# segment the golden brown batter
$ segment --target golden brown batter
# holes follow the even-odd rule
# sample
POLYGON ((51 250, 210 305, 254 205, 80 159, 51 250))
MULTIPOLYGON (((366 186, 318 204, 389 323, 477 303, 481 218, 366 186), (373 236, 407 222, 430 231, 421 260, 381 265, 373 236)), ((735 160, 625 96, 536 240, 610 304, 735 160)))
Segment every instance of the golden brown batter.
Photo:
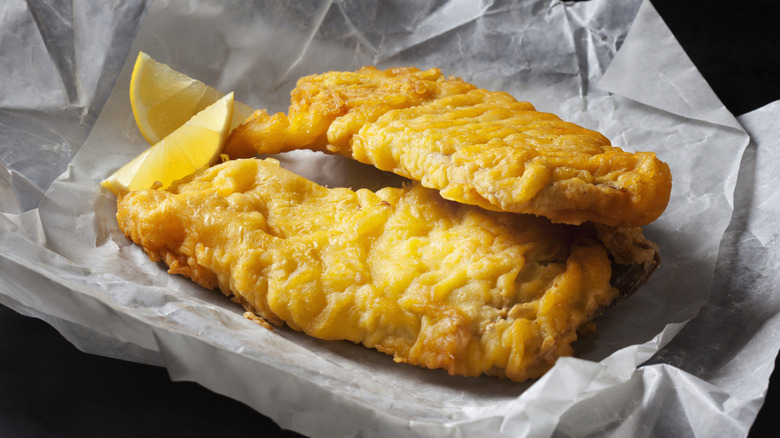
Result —
POLYGON ((635 229, 554 224, 545 218, 489 211, 443 199, 438 192, 416 184, 403 188, 387 188, 376 191, 325 188, 283 169, 271 160, 250 159, 230 161, 202 171, 168 191, 142 190, 119 197, 117 219, 123 232, 156 260, 163 260, 171 273, 186 275, 206 288, 217 288, 272 324, 284 324, 320 339, 347 340, 393 355, 396 361, 468 376, 484 374, 504 376, 516 381, 541 376, 559 356, 569 354, 578 329, 624 293, 630 293, 641 284, 657 263, 657 249, 635 229), (629 283, 616 279, 612 269, 619 261, 632 274, 629 283))
POLYGON ((229 137, 226 152, 234 158, 306 148, 339 154, 421 182, 423 186, 438 189, 445 198, 494 210, 545 216, 554 222, 578 224, 588 221, 615 226, 643 226, 655 220, 666 209, 671 189, 670 168, 650 152, 628 153, 614 146, 601 134, 561 120, 555 115, 536 111, 530 103, 518 101, 507 93, 483 90, 458 78, 445 77, 436 69, 395 68, 382 71, 372 67, 365 67, 355 72, 333 72, 301 78, 292 93, 289 114, 257 112, 229 137))

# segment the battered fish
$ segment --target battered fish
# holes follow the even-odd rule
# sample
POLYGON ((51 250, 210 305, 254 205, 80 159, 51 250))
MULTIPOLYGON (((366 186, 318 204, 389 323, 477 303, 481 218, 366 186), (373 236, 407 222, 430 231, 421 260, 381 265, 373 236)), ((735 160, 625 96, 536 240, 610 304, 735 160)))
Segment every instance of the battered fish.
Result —
POLYGON ((458 78, 444 77, 438 69, 395 68, 382 71, 372 67, 365 67, 355 72, 333 72, 301 78, 292 92, 289 114, 257 112, 229 137, 226 152, 233 158, 254 156, 255 152, 269 154, 304 148, 339 154, 421 182, 423 186, 438 189, 445 198, 493 210, 540 215, 559 223, 578 224, 588 221, 614 226, 643 226, 658 218, 668 205, 671 189, 671 175, 668 165, 649 152, 630 153, 614 146, 601 134, 561 120, 553 114, 538 112, 530 103, 518 101, 507 93, 483 90, 458 78))
POLYGON ((349 340, 391 355, 398 361, 466 376, 489 374, 520 381, 542 375, 559 356, 571 354, 578 328, 645 280, 657 264, 657 248, 636 229, 556 224, 537 216, 495 212, 443 199, 437 191, 415 184, 402 188, 386 188, 376 191, 325 188, 282 168, 273 160, 244 159, 227 162, 204 170, 166 191, 152 189, 133 192, 119 197, 117 219, 123 232, 146 251, 152 260, 166 262, 170 273, 185 275, 206 288, 216 288, 268 322, 293 328, 325 340, 349 340), (629 273, 630 280, 618 278, 617 271, 629 273))

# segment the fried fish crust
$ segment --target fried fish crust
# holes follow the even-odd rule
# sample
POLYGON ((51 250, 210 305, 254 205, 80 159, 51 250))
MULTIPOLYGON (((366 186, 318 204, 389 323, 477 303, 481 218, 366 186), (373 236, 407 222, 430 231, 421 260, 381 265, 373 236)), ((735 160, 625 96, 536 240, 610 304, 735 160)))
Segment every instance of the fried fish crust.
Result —
POLYGON ((632 227, 646 225, 659 217, 668 205, 671 189, 670 167, 650 152, 630 153, 611 145, 609 140, 599 133, 562 120, 553 114, 536 111, 532 104, 518 101, 507 93, 481 89, 458 78, 444 76, 438 69, 394 68, 386 70, 365 67, 355 72, 330 72, 301 78, 292 92, 288 114, 258 111, 232 133, 225 150, 233 158, 249 157, 256 153, 269 154, 304 148, 343 155, 420 182, 423 186, 438 189, 444 198, 493 210, 540 215, 559 223, 578 224, 588 221, 614 226, 632 227))
POLYGON ((654 245, 641 236, 641 231, 556 224, 537 216, 495 212, 443 199, 437 191, 415 184, 402 188, 385 188, 378 191, 325 188, 278 166, 274 160, 245 159, 226 162, 204 170, 167 191, 150 189, 130 193, 119 198, 117 220, 123 232, 154 260, 166 262, 170 273, 185 275, 204 287, 218 289, 273 325, 285 325, 324 340, 349 340, 391 355, 397 361, 466 376, 489 374, 520 381, 542 375, 559 356, 571 354, 578 329, 627 291, 612 285, 612 250, 601 241, 613 242, 627 266, 641 266, 648 276, 658 254, 654 245))

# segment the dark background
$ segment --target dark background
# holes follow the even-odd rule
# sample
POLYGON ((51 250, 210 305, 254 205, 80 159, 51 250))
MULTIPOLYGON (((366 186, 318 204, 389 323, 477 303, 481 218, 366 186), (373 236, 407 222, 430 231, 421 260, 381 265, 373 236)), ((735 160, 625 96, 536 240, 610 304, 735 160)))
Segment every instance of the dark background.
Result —
MULTIPOLYGON (((281 431, 274 423, 241 403, 213 393, 194 383, 170 381, 165 369, 81 353, 45 322, 22 316, 0 305, 0 437, 69 436, 224 436, 241 434, 299 436, 293 433, 281 431)), ((737 116, 780 99, 780 17, 774 0, 746 2, 726 1, 709 1, 653 0, 654 4, 692 60, 728 109, 737 116)), ((750 437, 776 436, 774 415, 780 406, 777 371, 771 381, 767 399, 751 431, 750 437)))

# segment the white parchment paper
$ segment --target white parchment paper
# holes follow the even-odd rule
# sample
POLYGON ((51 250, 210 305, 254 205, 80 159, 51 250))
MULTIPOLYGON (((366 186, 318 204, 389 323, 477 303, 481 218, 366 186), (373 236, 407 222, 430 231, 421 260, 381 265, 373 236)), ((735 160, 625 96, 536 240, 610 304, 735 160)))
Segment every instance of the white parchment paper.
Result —
MULTIPOLYGON (((70 14, 55 13, 35 2, 12 2, 0 18, 3 35, 38 32, 40 38, 29 48, 3 38, 0 47, 17 61, 34 58, 44 66, 24 71, 0 61, 0 69, 14 77, 0 95, 0 303, 48 321, 83 351, 165 366, 173 379, 190 380, 244 402, 288 428, 312 436, 568 436, 624 434, 630 436, 745 435, 759 409, 779 342, 766 334, 778 330, 778 299, 774 296, 777 249, 772 188, 777 106, 771 106, 737 120, 726 110, 691 63, 648 1, 602 0, 574 3, 549 0, 508 2, 434 1, 232 2, 229 6, 194 0, 185 2, 127 3, 120 9, 69 4, 70 14), (539 381, 518 384, 487 378, 462 378, 393 363, 391 357, 347 343, 318 341, 284 328, 270 332, 243 318, 238 307, 182 278, 169 276, 120 233, 115 220, 115 198, 98 186, 101 180, 148 146, 135 128, 127 92, 132 65, 138 49, 257 108, 286 111, 290 90, 299 76, 331 70, 351 70, 363 65, 436 67, 486 88, 505 90, 563 118, 600 131, 626 150, 653 150, 672 167, 674 186, 669 209, 645 233, 661 246, 662 265, 645 288, 598 320, 598 331, 576 343, 577 357, 563 359, 539 381), (58 43, 55 36, 70 32, 73 45, 58 43), (738 211, 732 219, 736 186, 738 211), (102 25, 87 27, 95 16, 102 25)), ((284 156, 283 164, 325 185, 372 185, 382 182, 371 169, 342 159, 306 152, 284 156)))

